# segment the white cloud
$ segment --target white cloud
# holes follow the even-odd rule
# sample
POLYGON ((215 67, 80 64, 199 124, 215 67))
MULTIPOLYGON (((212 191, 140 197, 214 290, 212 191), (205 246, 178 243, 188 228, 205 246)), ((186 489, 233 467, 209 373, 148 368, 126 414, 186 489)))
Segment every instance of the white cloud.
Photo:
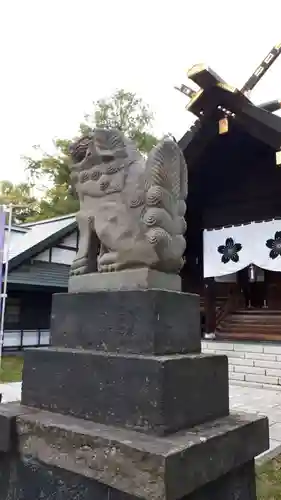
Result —
MULTIPOLYGON (((166 4, 162 1, 108 0, 103 3, 99 0, 24 0, 16 0, 2 5, 0 38, 1 54, 0 107, 0 129, 1 145, 0 178, 9 178, 16 181, 24 176, 23 165, 19 156, 30 153, 32 145, 38 143, 49 149, 53 136, 70 136, 75 133, 83 114, 91 109, 91 102, 121 87, 137 92, 150 104, 156 115, 156 124, 158 132, 171 132, 178 138, 184 133, 193 119, 184 109, 186 99, 173 89, 173 84, 186 82, 185 71, 194 63, 205 62, 230 83, 240 87, 273 45, 281 41, 280 27, 281 7, 280 0, 270 0, 259 4, 253 0, 230 2, 220 0, 195 2, 188 0, 175 0, 166 4)), ((252 97, 257 102, 281 97, 281 56, 256 89, 252 97)))

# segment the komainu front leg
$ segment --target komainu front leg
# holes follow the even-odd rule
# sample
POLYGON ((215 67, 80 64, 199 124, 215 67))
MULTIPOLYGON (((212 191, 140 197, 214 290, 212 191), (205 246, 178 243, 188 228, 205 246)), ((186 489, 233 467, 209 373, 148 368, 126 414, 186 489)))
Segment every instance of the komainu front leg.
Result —
POLYGON ((77 216, 77 220, 79 232, 79 246, 78 251, 76 257, 73 262, 71 268, 70 275, 80 275, 98 271, 97 270, 97 258, 99 247, 99 241, 94 229, 93 217, 88 216, 80 212, 77 216))
POLYGON ((108 250, 102 243, 100 247, 100 252, 98 258, 98 271, 101 272, 109 272, 121 270, 117 263, 117 252, 113 252, 109 251, 108 250))

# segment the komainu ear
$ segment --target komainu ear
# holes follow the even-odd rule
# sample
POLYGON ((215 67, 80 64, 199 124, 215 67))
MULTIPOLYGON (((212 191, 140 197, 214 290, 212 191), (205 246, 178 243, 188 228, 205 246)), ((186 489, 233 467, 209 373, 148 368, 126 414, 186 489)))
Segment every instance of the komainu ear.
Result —
POLYGON ((93 133, 93 140, 97 149, 101 155, 113 154, 118 156, 118 152, 124 152, 125 154, 126 148, 126 142, 124 136, 122 132, 116 129, 111 130, 96 128, 93 133))

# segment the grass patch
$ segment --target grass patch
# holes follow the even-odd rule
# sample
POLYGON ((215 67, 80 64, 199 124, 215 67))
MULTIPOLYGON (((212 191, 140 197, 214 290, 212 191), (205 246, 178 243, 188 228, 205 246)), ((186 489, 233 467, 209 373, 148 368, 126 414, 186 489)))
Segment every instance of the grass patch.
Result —
POLYGON ((19 355, 13 356, 3 356, 1 363, 0 379, 1 383, 16 382, 20 382, 22 379, 23 357, 19 355))
POLYGON ((257 467, 257 492, 258 500, 281 500, 281 455, 259 467, 257 467))

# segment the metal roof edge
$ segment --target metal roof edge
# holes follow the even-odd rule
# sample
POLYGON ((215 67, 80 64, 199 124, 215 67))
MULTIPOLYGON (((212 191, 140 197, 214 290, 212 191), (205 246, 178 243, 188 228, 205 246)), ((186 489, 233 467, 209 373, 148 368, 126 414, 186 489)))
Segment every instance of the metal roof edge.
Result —
POLYGON ((26 260, 30 259, 43 251, 51 246, 59 239, 67 235, 76 229, 77 225, 76 220, 68 225, 60 229, 46 238, 37 243, 9 260, 9 271, 16 268, 20 265, 26 260))
POLYGON ((23 223, 18 226, 21 228, 25 228, 32 227, 36 225, 44 224, 52 222, 54 222, 70 218, 76 217, 76 213, 70 213, 72 214, 68 214, 51 218, 47 219, 37 220, 39 221, 27 222, 23 223))

